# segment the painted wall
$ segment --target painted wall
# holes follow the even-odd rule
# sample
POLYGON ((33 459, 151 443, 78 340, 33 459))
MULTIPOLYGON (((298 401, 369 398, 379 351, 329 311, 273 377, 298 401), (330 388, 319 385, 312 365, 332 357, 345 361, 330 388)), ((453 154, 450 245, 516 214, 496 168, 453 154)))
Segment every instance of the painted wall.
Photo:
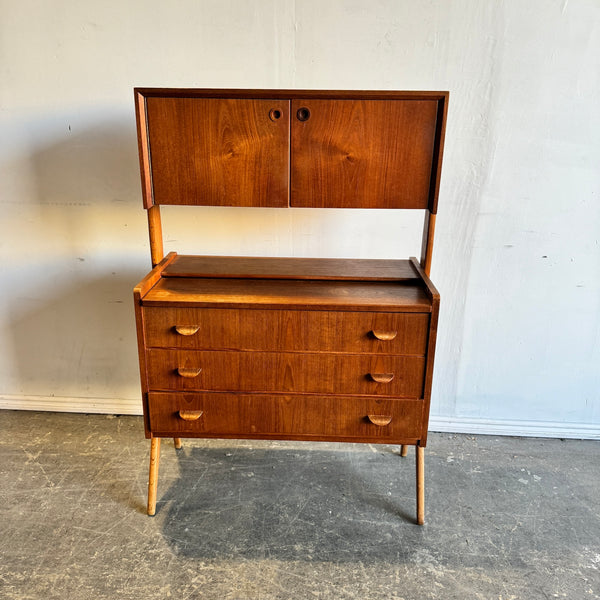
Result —
MULTIPOLYGON (((132 86, 247 87, 358 89, 448 89, 451 97, 432 277, 443 295, 432 413, 432 429, 600 437, 600 110, 600 5, 597 0, 463 1, 353 0, 269 0, 50 2, 0 2, 0 252, 0 406, 92 411, 139 412, 140 404, 131 288, 150 266, 145 217, 141 204, 132 95, 132 86)), ((419 237, 408 233, 418 216, 386 211, 328 211, 208 208, 164 210, 167 249, 200 253, 301 256, 394 257, 419 253, 419 237)))

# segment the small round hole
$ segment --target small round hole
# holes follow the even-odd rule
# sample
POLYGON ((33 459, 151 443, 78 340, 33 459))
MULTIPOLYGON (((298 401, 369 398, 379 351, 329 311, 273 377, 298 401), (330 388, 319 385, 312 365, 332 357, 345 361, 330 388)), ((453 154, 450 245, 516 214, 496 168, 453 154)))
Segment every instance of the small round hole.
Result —
POLYGON ((273 109, 269 112, 269 116, 271 120, 275 121, 281 118, 282 114, 280 110, 278 109, 273 109))
POLYGON ((298 120, 303 122, 309 119, 310 115, 310 111, 307 107, 303 107, 298 109, 297 114, 297 118, 298 120))

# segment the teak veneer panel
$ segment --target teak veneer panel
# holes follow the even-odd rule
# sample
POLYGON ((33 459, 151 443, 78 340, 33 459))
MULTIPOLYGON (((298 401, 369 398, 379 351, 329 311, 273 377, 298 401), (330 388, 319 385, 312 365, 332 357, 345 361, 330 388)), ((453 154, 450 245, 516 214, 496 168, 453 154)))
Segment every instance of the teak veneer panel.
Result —
POLYGON ((147 354, 148 382, 151 390, 210 390, 260 392, 291 392, 304 393, 381 395, 409 398, 422 398, 425 358, 417 356, 400 356, 348 354, 266 352, 198 351, 167 350, 151 348, 147 354), (372 378, 373 374, 389 374, 394 377, 388 383, 379 383, 372 378), (181 377, 177 369, 186 369, 200 373, 192 377, 181 377))
POLYGON ((433 159, 437 121, 437 103, 426 100, 387 101, 377 100, 315 100, 309 98, 292 100, 291 157, 291 206, 321 208, 389 208, 424 209, 429 207, 433 159), (299 121, 294 117, 299 110, 307 110, 311 113, 307 121, 299 121))
POLYGON ((151 427, 157 435, 166 436, 312 440, 329 440, 380 443, 415 443, 420 435, 422 420, 423 402, 419 400, 402 400, 375 398, 332 396, 207 393, 149 393, 149 411, 151 427), (368 415, 392 416, 389 426, 377 426, 369 421, 368 415), (177 414, 181 411, 203 411, 197 420, 187 421, 180 418, 177 414))
POLYGON ((325 259, 284 257, 246 257, 179 255, 164 269, 162 277, 216 277, 239 278, 290 279, 312 279, 379 281, 419 280, 418 272, 409 260, 375 259, 325 259))
POLYGON ((354 312, 259 309, 195 308, 142 307, 146 347, 192 349, 216 349, 317 352, 344 352, 349 353, 426 355, 430 315, 418 313, 354 312), (176 331, 176 327, 188 327, 193 333, 184 336, 176 331), (374 333, 381 335, 387 333, 394 337, 390 339, 378 339, 374 333))
POLYGON ((289 156, 289 102, 278 100, 235 99, 173 98, 147 98, 146 107, 149 153, 152 175, 153 200, 155 204, 288 207, 289 156), (277 120, 269 117, 273 110, 279 111, 277 120))

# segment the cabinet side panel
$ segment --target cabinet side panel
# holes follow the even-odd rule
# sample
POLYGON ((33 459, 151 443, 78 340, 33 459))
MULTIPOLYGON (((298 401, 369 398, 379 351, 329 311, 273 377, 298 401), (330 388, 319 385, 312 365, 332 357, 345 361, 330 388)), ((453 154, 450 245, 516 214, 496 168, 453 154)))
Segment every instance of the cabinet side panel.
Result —
POLYGON ((429 206, 438 112, 438 100, 292 100, 291 206, 303 207, 358 208, 398 208, 423 209, 429 206))
POLYGON ((147 130, 146 101, 145 97, 136 90, 134 93, 139 156, 141 179, 141 183, 144 208, 148 209, 153 206, 152 185, 149 157, 147 130))
POLYGON ((438 108, 437 127, 434 152, 434 158, 432 172, 432 176, 430 188, 430 194, 429 211, 434 215, 437 213, 438 199, 440 184, 442 165, 448 104, 449 95, 447 92, 438 102, 438 108))
POLYGON ((233 206, 258 206, 285 207, 289 205, 288 193, 289 173, 289 101, 230 98, 189 98, 151 97, 146 100, 151 169, 155 204, 233 206))
POLYGON ((141 304, 141 298, 139 288, 134 289, 134 307, 135 313, 139 363, 142 398, 145 430, 146 437, 150 437, 150 428, 148 412, 148 384, 145 340, 143 310, 141 304))

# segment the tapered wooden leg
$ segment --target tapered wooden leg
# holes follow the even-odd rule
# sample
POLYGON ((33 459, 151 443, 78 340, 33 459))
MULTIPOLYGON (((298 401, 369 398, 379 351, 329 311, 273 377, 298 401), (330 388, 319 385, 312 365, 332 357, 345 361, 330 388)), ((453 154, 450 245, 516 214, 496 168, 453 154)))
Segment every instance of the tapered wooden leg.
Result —
POLYGON ((174 445, 176 449, 180 449, 182 447, 182 443, 181 438, 174 438, 174 445))
POLYGON ((406 457, 408 452, 408 445, 402 445, 401 448, 401 457, 406 457))
POLYGON ((417 445, 416 448, 416 478, 417 500, 417 525, 424 525, 425 505, 425 492, 424 469, 424 448, 417 445))
POLYGON ((160 438, 152 438, 151 444, 149 476, 148 491, 148 500, 147 511, 148 515, 152 516, 155 514, 156 506, 157 491, 158 475, 160 455, 160 438))

